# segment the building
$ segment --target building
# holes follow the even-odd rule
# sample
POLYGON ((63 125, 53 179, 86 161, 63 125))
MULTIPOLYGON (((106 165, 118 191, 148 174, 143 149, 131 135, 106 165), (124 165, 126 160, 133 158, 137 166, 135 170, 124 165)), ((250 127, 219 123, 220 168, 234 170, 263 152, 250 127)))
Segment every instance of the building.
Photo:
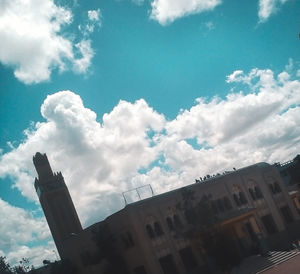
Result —
POLYGON ((282 178, 278 166, 265 163, 260 163, 215 176, 210 176, 204 181, 198 181, 191 185, 126 205, 123 209, 111 215, 104 220, 87 228, 82 229, 73 204, 61 173, 53 173, 45 154, 37 153, 34 158, 34 164, 37 170, 38 178, 34 183, 57 248, 62 259, 69 259, 78 269, 80 273, 103 273, 158 274, 219 273, 216 267, 216 262, 223 267, 222 262, 217 259, 219 253, 219 258, 230 258, 240 259, 256 252, 265 252, 269 250, 284 250, 289 248, 292 241, 300 237, 300 219, 295 202, 293 202, 282 178), (215 253, 210 253, 210 246, 216 246, 215 253))
POLYGON ((72 234, 78 234, 82 232, 82 227, 73 203, 67 187, 64 181, 64 179, 61 173, 53 173, 46 155, 38 153, 32 159, 39 177, 35 179, 34 185, 42 207, 49 226, 50 230, 58 251, 61 258, 64 258, 68 256, 64 250, 64 243, 72 234))

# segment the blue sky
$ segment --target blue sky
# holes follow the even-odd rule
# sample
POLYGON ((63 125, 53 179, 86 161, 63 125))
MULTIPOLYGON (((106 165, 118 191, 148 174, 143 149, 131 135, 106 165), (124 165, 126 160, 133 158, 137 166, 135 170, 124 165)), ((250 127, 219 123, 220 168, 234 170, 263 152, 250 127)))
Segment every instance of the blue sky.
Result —
POLYGON ((48 154, 53 170, 63 172, 82 222, 85 227, 123 207, 121 192, 150 183, 156 194, 191 183, 198 177, 262 161, 271 162, 291 160, 299 152, 300 120, 300 70, 299 63, 300 1, 290 0, 224 1, 218 0, 153 0, 137 1, 124 0, 71 2, 46 0, 42 2, 31 1, 4 0, 0 5, 0 72, 0 236, 0 255, 6 255, 12 263, 26 256, 37 266, 44 259, 54 259, 53 244, 33 187, 33 180, 36 175, 31 158, 37 150, 48 154))

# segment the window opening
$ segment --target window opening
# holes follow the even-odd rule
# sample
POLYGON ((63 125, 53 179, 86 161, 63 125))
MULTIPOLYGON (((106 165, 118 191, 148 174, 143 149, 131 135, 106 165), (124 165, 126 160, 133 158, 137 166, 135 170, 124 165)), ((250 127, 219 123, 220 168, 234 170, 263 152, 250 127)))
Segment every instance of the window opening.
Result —
POLYGON ((149 237, 151 239, 155 238, 155 235, 151 225, 147 224, 146 226, 146 230, 149 237))

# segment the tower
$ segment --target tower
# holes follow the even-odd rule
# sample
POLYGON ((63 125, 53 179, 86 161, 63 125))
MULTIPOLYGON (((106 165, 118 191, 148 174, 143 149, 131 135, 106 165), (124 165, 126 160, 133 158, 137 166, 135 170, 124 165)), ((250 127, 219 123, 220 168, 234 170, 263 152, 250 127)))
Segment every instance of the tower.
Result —
POLYGON ((39 177, 35 179, 34 185, 42 207, 56 246, 61 258, 65 259, 64 245, 64 241, 71 237, 72 235, 80 233, 82 231, 82 227, 73 203, 69 192, 61 172, 53 173, 46 155, 38 152, 32 159, 39 177))

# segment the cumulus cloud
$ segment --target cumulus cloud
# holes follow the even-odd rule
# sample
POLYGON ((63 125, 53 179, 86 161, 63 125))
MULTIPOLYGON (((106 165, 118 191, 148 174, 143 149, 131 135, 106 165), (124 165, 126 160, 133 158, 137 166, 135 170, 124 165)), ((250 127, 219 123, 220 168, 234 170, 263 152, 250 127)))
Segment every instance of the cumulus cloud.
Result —
MULTIPOLYGON (((10 0, 5 0, 0 2, 0 22, 0 38, 1 42, 0 53, 0 62, 13 68, 15 76, 17 79, 27 84, 37 83, 49 80, 53 69, 57 69, 61 71, 68 69, 68 63, 72 63, 76 62, 78 58, 74 55, 74 48, 73 41, 67 38, 63 34, 63 28, 72 23, 72 14, 70 10, 56 5, 53 0, 40 1, 28 0, 30 1, 10 0)), ((79 72, 86 72, 87 65, 84 69, 79 72)))
POLYGON ((45 121, 37 122, 31 128, 26 130, 24 141, 9 152, 0 156, 0 177, 10 176, 23 195, 32 200, 37 200, 33 185, 35 173, 32 162, 32 157, 37 151, 46 152, 54 171, 62 171, 83 225, 86 226, 95 222, 123 207, 122 192, 146 184, 151 184, 156 194, 192 183, 194 179, 204 175, 223 171, 234 167, 238 168, 261 161, 265 161, 270 163, 292 159, 300 150, 300 82, 292 72, 283 71, 277 75, 271 69, 261 69, 255 68, 248 73, 238 70, 227 77, 228 83, 237 87, 240 91, 229 93, 224 99, 216 97, 209 100, 198 98, 194 106, 179 113, 175 119, 169 120, 149 106, 145 100, 141 99, 134 102, 120 101, 110 112, 103 115, 101 124, 95 112, 85 107, 80 97, 71 91, 61 91, 47 96, 40 109, 45 121))
POLYGON ((212 10, 221 3, 221 0, 154 0, 151 4, 152 9, 151 14, 151 18, 157 21, 162 25, 165 25, 172 22, 177 19, 186 16, 207 11, 212 10))
POLYGON ((37 199, 33 189, 33 178, 35 172, 32 166, 32 156, 37 151, 46 152, 49 156, 52 166, 56 170, 61 168, 68 184, 83 221, 88 222, 98 219, 111 212, 111 207, 115 209, 120 207, 122 201, 114 198, 117 193, 118 198, 122 190, 126 190, 131 183, 130 178, 139 169, 148 166, 157 156, 157 149, 152 144, 148 132, 159 132, 163 127, 165 122, 164 117, 156 112, 142 99, 132 103, 121 101, 110 113, 104 114, 102 126, 97 120, 96 113, 89 109, 85 108, 79 96, 69 91, 62 91, 47 97, 41 108, 41 112, 46 121, 37 123, 34 128, 26 131, 26 141, 20 145, 13 153, 4 154, 1 158, 0 172, 2 176, 9 175, 15 179, 15 184, 21 191, 23 195, 31 199, 37 199), (99 207, 94 205, 95 201, 108 199, 110 194, 112 198, 111 205, 107 209, 108 203, 103 204, 102 209, 99 213, 99 207), (90 217, 89 210, 93 211, 94 206, 96 216, 90 217), (62 162, 69 162, 68 166, 62 167, 62 162), (88 164, 82 165, 83 158, 88 164), (15 162, 20 162, 16 167, 15 162), (71 155, 72 161, 68 160, 71 155))
POLYGON ((12 265, 18 263, 21 258, 28 258, 30 262, 36 265, 41 265, 43 259, 52 259, 54 255, 53 251, 54 247, 52 240, 44 246, 38 245, 41 240, 49 240, 50 236, 50 232, 47 224, 45 218, 34 218, 32 214, 21 208, 15 207, 6 202, 0 198, 0 254, 5 254, 12 265), (29 242, 32 246, 35 242, 37 245, 33 248, 28 246, 29 242))
POLYGON ((282 5, 289 0, 259 0, 259 8, 258 15, 260 24, 261 23, 267 21, 268 19, 271 15, 276 13, 280 7, 282 5))

